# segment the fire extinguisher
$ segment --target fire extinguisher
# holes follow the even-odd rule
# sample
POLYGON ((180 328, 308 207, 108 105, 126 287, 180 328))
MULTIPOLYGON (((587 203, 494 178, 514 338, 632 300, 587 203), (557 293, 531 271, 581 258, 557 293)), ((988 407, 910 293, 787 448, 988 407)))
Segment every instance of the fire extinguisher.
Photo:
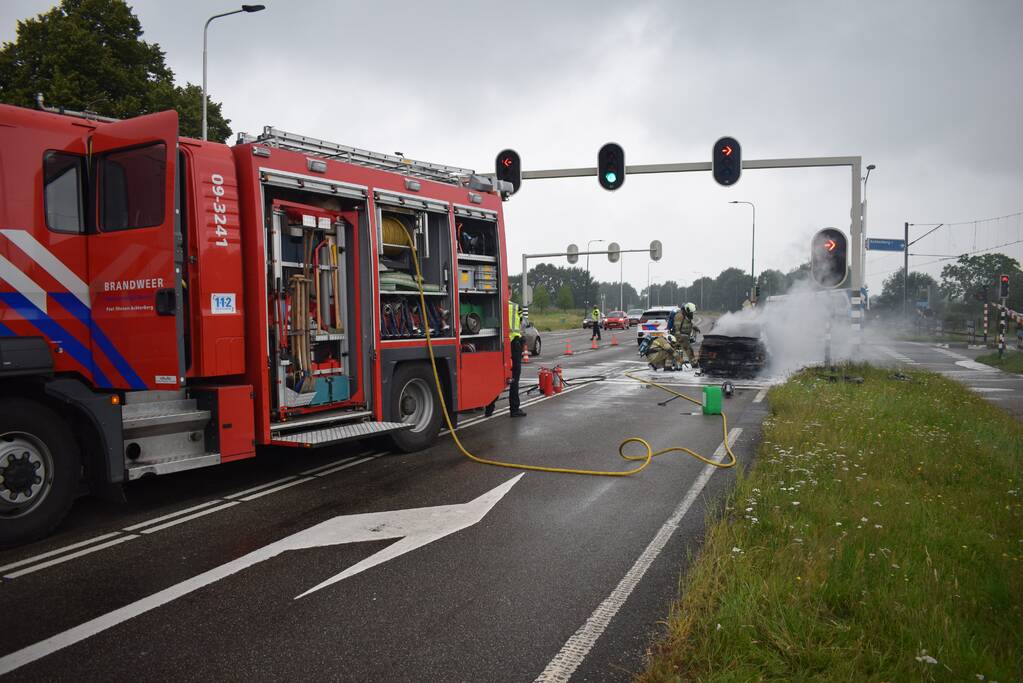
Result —
POLYGON ((553 374, 548 368, 541 368, 539 371, 538 377, 539 391, 545 396, 550 396, 554 393, 553 384, 553 374))
POLYGON ((554 393, 560 393, 564 387, 564 379, 562 373, 562 369, 560 366, 556 366, 553 370, 552 375, 552 388, 554 393))

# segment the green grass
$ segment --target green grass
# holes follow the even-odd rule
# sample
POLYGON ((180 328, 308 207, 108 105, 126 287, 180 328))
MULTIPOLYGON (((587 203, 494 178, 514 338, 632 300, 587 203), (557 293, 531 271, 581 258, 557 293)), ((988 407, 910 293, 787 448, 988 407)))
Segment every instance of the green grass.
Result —
POLYGON ((709 522, 706 544, 682 583, 681 597, 671 610, 664 639, 654 644, 641 681, 711 680, 716 681, 930 681, 1023 680, 1023 425, 954 382, 929 372, 910 373, 911 382, 889 378, 890 371, 855 365, 843 372, 864 377, 864 384, 829 381, 823 370, 807 370, 770 392, 771 414, 753 467, 738 482, 720 520, 709 522))
POLYGON ((1001 359, 997 352, 981 356, 976 359, 979 362, 1010 372, 1019 373, 1023 373, 1023 352, 1007 350, 1001 359))
POLYGON ((531 309, 529 313, 529 317, 539 331, 553 331, 577 328, 581 328, 583 316, 583 309, 573 309, 565 310, 549 309, 542 312, 538 312, 531 309))

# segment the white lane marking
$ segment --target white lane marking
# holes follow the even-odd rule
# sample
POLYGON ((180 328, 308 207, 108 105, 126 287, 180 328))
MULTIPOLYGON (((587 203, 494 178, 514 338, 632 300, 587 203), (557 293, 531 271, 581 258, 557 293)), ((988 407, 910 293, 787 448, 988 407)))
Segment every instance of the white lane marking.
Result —
POLYGON ((323 477, 334 473, 357 465, 383 456, 385 453, 377 453, 354 461, 341 464, 325 471, 322 471, 312 476, 314 477, 323 477))
POLYGON ((132 532, 161 522, 170 519, 218 504, 223 501, 215 499, 197 505, 192 507, 180 510, 152 519, 126 527, 123 530, 127 532, 132 532))
POLYGON ((317 475, 325 470, 327 470, 341 464, 349 462, 359 456, 350 456, 316 467, 298 473, 302 476, 313 476, 317 475))
POLYGON ((970 360, 968 357, 939 347, 933 347, 933 350, 937 352, 957 360, 970 360))
POLYGON ((1000 392, 1012 392, 1014 389, 1003 388, 985 387, 969 386, 968 388, 974 391, 979 393, 1000 392))
POLYGON ((998 369, 969 359, 956 361, 956 365, 972 370, 983 372, 998 372, 998 369))
POLYGON ((123 535, 118 538, 99 545, 92 546, 80 551, 59 557, 55 559, 31 566, 21 570, 4 575, 4 579, 13 579, 50 567, 114 546, 139 537, 136 535, 123 535))
POLYGON ((768 390, 767 388, 762 388, 756 395, 753 400, 753 403, 759 403, 763 401, 767 394, 768 390))
POLYGON ((335 517, 146 597, 0 658, 0 675, 7 673, 236 573, 288 551, 337 545, 351 542, 402 539, 296 597, 299 598, 479 522, 525 474, 520 474, 467 503, 335 517))
MULTIPOLYGON (((664 524, 632 567, 608 597, 598 606, 587 620, 569 639, 535 680, 539 683, 567 683, 647 571, 669 540, 685 515, 717 468, 706 464, 682 501, 671 516, 664 524)), ((744 428, 733 428, 728 435, 728 446, 734 444, 744 428)), ((726 453, 724 441, 712 456, 719 463, 726 453)))
POLYGON ((877 346, 876 348, 886 355, 887 355, 904 364, 915 365, 917 362, 905 355, 885 346, 877 346))
POLYGON ((105 540, 119 535, 121 532, 112 532, 83 541, 65 546, 8 564, 0 567, 0 573, 41 560, 105 540))
POLYGON ((224 496, 223 498, 228 500, 240 498, 254 492, 285 482, 295 479, 298 475, 289 475, 289 476, 255 486, 248 489, 224 496))
POLYGON ((179 518, 173 520, 157 526, 144 529, 141 534, 149 534, 161 531, 179 524, 186 522, 217 512, 221 511, 239 504, 242 501, 231 501, 218 506, 210 508, 179 518))
POLYGON ((272 494, 299 484, 314 480, 316 477, 311 477, 300 478, 280 485, 275 487, 254 493, 244 497, 240 500, 246 502, 254 500, 266 495, 272 494))

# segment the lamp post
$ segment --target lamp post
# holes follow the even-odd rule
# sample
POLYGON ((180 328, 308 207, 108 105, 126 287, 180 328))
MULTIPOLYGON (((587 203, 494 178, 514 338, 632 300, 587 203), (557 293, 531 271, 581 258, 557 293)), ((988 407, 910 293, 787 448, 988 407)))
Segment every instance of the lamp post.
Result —
POLYGON ((647 308, 649 309, 651 305, 651 288, 650 271, 650 267, 656 263, 655 261, 648 261, 648 267, 647 290, 647 308))
POLYGON ((239 13, 252 13, 264 10, 265 5, 242 5, 240 9, 212 16, 206 21, 203 31, 203 71, 202 94, 202 140, 207 141, 207 35, 207 31, 210 23, 215 19, 239 13))
MULTIPOLYGON (((587 273, 585 295, 587 300, 585 302, 588 307, 589 301, 590 281, 589 258, 589 253, 586 254, 586 275, 587 273)), ((600 239, 588 240, 586 252, 589 252, 591 248, 591 244, 595 242, 603 242, 606 240, 600 239)))
POLYGON ((755 205, 751 202, 734 200, 729 203, 736 204, 746 204, 752 206, 752 228, 751 251, 751 275, 752 281, 750 293, 750 299, 751 303, 755 303, 756 295, 755 253, 755 205))

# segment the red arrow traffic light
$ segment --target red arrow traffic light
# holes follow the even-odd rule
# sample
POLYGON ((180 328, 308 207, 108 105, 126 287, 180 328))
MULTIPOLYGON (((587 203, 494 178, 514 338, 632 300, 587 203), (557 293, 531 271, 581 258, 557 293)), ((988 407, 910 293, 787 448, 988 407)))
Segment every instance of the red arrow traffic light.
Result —
POLYGON ((504 157, 501 163, 507 168, 512 167, 510 166, 514 163, 513 160, 509 157, 504 157))
POLYGON ((726 146, 722 148, 722 153, 726 156, 731 156, 731 155, 733 151, 732 147, 726 145, 726 146))
POLYGON ((828 252, 832 252, 837 248, 837 242, 833 239, 828 239, 824 245, 828 252))

